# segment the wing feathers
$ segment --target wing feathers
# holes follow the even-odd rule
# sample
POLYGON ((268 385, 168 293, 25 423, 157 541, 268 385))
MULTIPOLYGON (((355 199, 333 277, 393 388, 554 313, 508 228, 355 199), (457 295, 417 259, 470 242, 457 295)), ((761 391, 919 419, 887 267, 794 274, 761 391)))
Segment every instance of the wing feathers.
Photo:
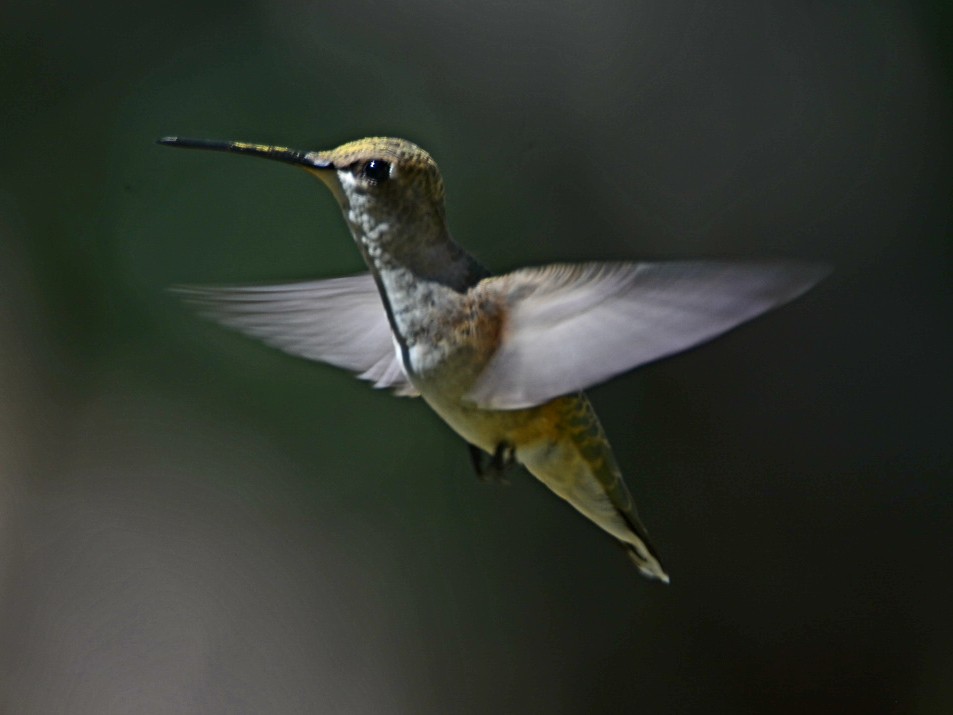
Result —
MULTIPOLYGON (((467 397, 480 407, 490 409, 517 409, 540 404, 554 397, 584 389, 643 364, 694 347, 802 294, 829 272, 825 266, 795 262, 694 262, 558 264, 521 270, 481 281, 473 291, 503 306, 505 317, 500 345, 467 397)), ((366 274, 297 284, 258 286, 180 287, 173 290, 206 317, 294 355, 343 367, 380 388, 391 388, 403 395, 417 395, 401 364, 389 324, 373 276, 366 274)))
POLYGON ((369 273, 341 278, 283 285, 205 287, 201 286, 182 286, 171 289, 204 317, 236 330, 296 356, 327 363, 352 371, 378 388, 391 388, 401 395, 417 395, 399 361, 391 330, 375 282, 369 273))
POLYGON ((793 262, 763 262, 757 263, 702 261, 695 262, 562 264, 521 270, 484 281, 477 287, 506 306, 506 320, 500 346, 467 396, 480 407, 500 409, 526 408, 593 385, 638 366, 698 345, 802 294, 829 272, 825 266, 793 262))

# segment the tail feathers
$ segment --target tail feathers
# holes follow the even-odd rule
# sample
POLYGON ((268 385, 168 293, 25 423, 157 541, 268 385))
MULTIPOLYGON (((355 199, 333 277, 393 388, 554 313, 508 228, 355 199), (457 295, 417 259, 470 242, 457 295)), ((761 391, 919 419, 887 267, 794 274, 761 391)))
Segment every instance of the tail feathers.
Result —
POLYGON ((629 533, 620 539, 621 544, 642 574, 647 577, 659 580, 666 584, 670 583, 670 578, 663 568, 655 550, 649 542, 647 532, 633 508, 623 510, 618 508, 618 514, 625 522, 629 528, 629 533))
POLYGON ((636 543, 620 542, 636 566, 643 575, 650 578, 657 579, 666 584, 670 583, 670 578, 663 568, 661 564, 648 543, 640 540, 636 543))

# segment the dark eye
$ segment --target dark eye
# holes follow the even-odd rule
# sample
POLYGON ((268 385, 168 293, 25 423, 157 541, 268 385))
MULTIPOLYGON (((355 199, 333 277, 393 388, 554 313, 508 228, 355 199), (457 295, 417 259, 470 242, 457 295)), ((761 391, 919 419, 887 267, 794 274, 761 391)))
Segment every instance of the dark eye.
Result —
POLYGON ((384 160, 376 159, 372 159, 365 164, 361 170, 362 176, 371 182, 377 184, 382 183, 390 177, 390 164, 384 160))

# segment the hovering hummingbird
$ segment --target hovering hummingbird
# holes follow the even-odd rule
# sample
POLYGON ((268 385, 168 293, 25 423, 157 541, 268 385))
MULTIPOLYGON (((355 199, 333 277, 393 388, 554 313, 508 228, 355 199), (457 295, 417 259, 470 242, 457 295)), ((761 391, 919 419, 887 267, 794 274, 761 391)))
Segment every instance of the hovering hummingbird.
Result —
POLYGON ((324 182, 337 200, 370 272, 352 276, 284 285, 179 288, 180 292, 207 317, 292 354, 351 370, 360 378, 404 396, 419 396, 468 443, 477 473, 498 472, 516 462, 620 542, 644 576, 670 581, 642 524, 601 425, 582 390, 638 366, 698 345, 804 293, 826 273, 824 266, 794 262, 689 262, 552 264, 494 276, 452 239, 446 220, 443 182, 434 159, 415 144, 398 138, 364 138, 328 151, 300 151, 278 146, 167 137, 160 144, 266 157, 301 167, 324 182))

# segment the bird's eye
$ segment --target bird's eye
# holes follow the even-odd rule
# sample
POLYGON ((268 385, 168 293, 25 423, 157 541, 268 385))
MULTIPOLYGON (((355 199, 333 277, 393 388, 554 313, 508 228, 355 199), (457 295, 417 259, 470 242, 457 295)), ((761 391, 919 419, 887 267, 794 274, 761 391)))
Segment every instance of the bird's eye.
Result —
POLYGON ((378 159, 373 159, 365 163, 361 171, 362 176, 369 181, 375 184, 380 184, 387 180, 390 176, 390 164, 386 161, 378 159))

